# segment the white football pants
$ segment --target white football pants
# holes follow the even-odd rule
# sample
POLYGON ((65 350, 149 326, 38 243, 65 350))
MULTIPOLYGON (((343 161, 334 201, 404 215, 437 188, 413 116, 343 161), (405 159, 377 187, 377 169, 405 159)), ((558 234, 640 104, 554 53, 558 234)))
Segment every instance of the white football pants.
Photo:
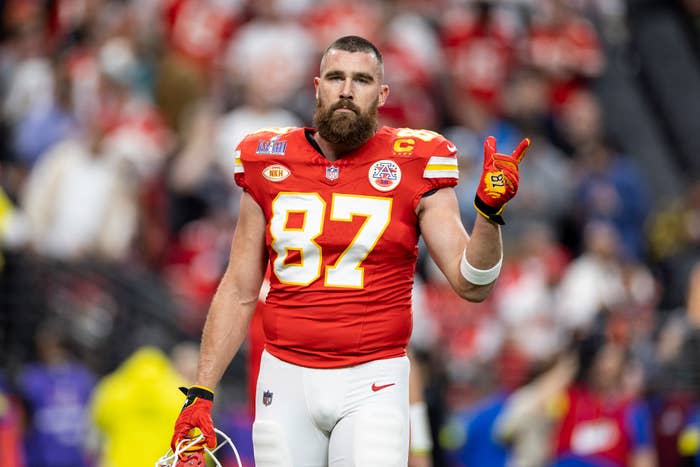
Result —
POLYGON ((385 359, 339 369, 317 369, 298 366, 282 361, 265 351, 262 356, 256 392, 256 417, 253 427, 253 439, 256 467, 403 467, 407 466, 409 435, 409 406, 408 395, 409 361, 407 357, 385 359))

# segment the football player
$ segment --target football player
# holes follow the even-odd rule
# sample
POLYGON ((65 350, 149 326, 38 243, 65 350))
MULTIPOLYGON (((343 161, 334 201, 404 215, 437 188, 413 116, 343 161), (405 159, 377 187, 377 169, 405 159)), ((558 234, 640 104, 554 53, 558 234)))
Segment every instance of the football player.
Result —
POLYGON ((384 83, 382 54, 371 42, 353 35, 335 40, 322 55, 319 77, 314 78, 317 105, 312 128, 265 129, 246 136, 236 150, 235 181, 244 190, 227 269, 214 296, 203 331, 196 385, 190 388, 185 406, 177 420, 172 441, 174 447, 194 428, 200 428, 208 447, 217 444, 210 413, 215 387, 244 339, 268 263, 272 269, 263 322, 266 340, 258 379, 253 437, 256 466, 344 466, 357 465, 406 466, 409 450, 409 363, 405 350, 412 326, 411 296, 419 235, 423 237, 430 254, 456 292, 467 301, 484 301, 498 276, 502 260, 500 227, 503 209, 518 189, 518 166, 530 141, 524 139, 511 155, 498 153, 492 136, 485 141, 483 169, 474 203, 479 214, 469 236, 461 222, 454 189, 458 179, 457 148, 437 132, 404 128, 377 127, 377 111, 389 97, 389 86, 384 83))

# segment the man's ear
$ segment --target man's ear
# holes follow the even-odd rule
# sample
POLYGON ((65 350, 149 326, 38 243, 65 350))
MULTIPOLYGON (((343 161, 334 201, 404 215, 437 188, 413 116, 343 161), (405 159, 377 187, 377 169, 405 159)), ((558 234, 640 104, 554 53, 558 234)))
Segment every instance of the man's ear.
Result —
POLYGON ((320 77, 314 77, 313 81, 315 92, 315 96, 317 101, 318 101, 319 95, 319 89, 320 77))
POLYGON ((390 90, 389 91, 389 86, 386 84, 382 84, 384 85, 381 85, 380 91, 378 99, 378 107, 382 107, 385 104, 389 94, 390 90))

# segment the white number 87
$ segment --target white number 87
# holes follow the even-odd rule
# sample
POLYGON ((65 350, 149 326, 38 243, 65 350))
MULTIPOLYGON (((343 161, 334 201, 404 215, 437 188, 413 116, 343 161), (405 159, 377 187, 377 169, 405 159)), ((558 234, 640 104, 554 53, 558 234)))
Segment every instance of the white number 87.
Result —
MULTIPOLYGON (((326 203, 318 193, 280 192, 272 203, 272 216, 269 227, 272 238, 271 248, 277 253, 273 265, 273 272, 281 283, 304 286, 308 285, 320 277, 322 265, 322 249, 314 240, 323 233, 326 203), (290 213, 298 213, 303 215, 303 222, 300 228, 287 227, 290 213), (292 250, 298 252, 300 260, 293 263, 287 261, 292 250)), ((339 257, 335 264, 326 268, 324 279, 324 287, 364 288, 364 269, 360 265, 374 248, 389 224, 391 216, 392 198, 341 194, 333 194, 331 204, 330 221, 352 222, 354 216, 361 216, 366 218, 351 242, 339 257)))

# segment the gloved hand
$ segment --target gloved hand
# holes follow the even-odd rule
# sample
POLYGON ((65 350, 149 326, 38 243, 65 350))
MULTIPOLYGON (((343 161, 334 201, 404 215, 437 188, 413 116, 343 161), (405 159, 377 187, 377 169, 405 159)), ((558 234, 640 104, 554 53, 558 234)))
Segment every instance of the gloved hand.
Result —
POLYGON ((195 429, 199 429, 203 435, 206 446, 213 450, 216 447, 217 441, 211 416, 211 409, 214 395, 212 391, 206 388, 199 386, 193 386, 189 389, 182 387, 179 389, 188 396, 182 410, 176 421, 173 436, 171 440, 171 448, 175 451, 178 442, 183 439, 189 437, 193 437, 197 435, 195 429))
POLYGON ((483 169, 475 197, 474 204, 477 211, 486 218, 501 225, 505 224, 501 216, 507 202, 514 197, 518 189, 519 177, 519 164, 531 142, 528 138, 523 139, 511 155, 496 153, 496 139, 490 135, 484 142, 484 156, 483 169))

